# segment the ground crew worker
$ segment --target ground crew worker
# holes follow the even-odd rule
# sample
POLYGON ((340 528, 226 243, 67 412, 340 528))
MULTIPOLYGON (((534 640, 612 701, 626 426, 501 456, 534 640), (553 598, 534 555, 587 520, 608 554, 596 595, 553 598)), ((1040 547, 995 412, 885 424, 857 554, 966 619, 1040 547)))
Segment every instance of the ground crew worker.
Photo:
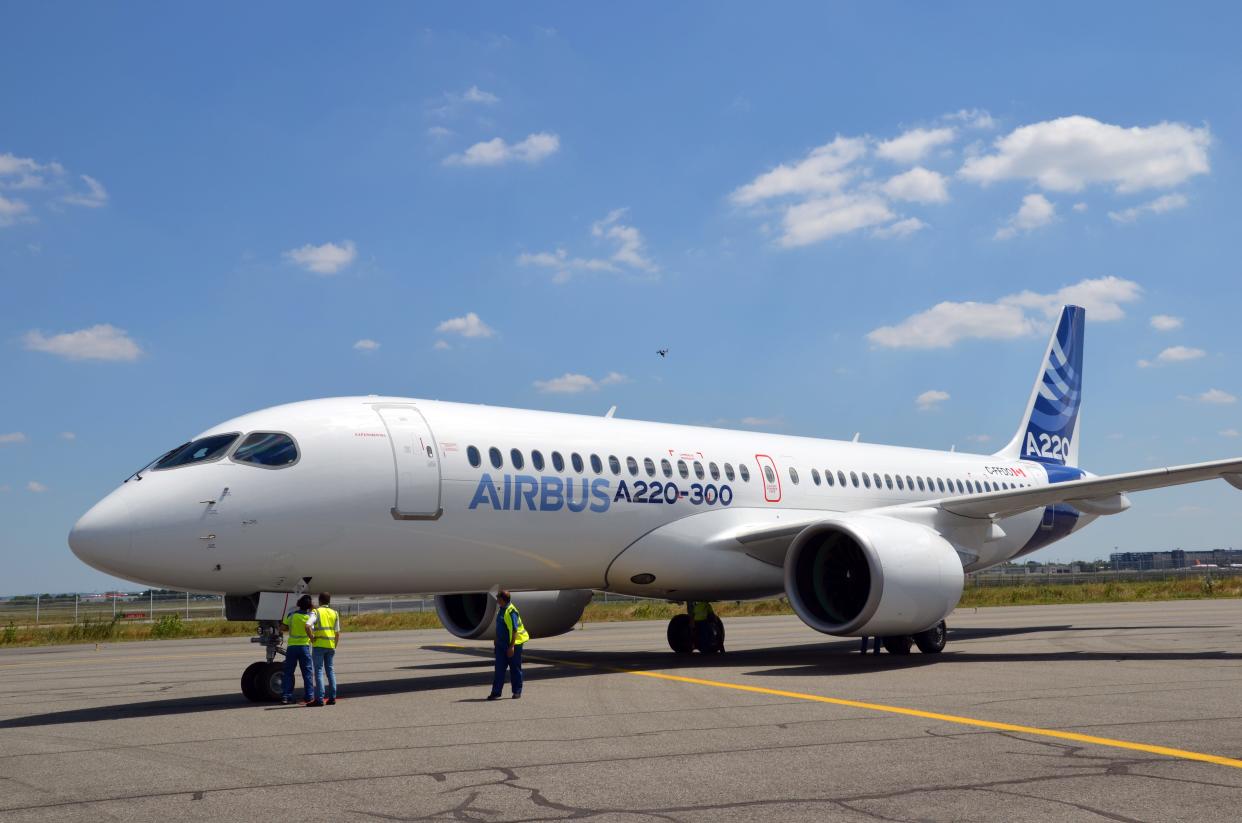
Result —
POLYGON ((324 592, 318 595, 318 607, 313 610, 311 617, 314 634, 312 653, 315 688, 314 705, 335 705, 337 691, 334 667, 334 657, 341 633, 340 613, 330 607, 331 597, 330 593, 324 592))
POLYGON ((304 690, 304 701, 308 706, 313 704, 314 688, 311 670, 311 644, 314 639, 314 633, 310 610, 312 606, 312 598, 308 595, 302 595, 297 602, 298 609, 285 617, 282 622, 282 632, 287 632, 289 636, 287 644, 283 670, 283 687, 282 704, 293 704, 294 682, 294 669, 300 667, 304 690))
POLYGON ((687 601, 687 610, 690 620, 691 633, 700 652, 705 654, 717 651, 721 652, 725 651, 721 642, 717 648, 715 643, 714 620, 718 619, 715 615, 710 602, 706 601, 687 601))
POLYGON ((522 647, 529 637, 516 606, 512 604, 510 591, 502 589, 496 593, 497 609, 495 648, 495 671, 492 689, 487 699, 496 700, 501 698, 507 669, 509 672, 513 699, 521 699, 523 686, 522 661, 522 647))

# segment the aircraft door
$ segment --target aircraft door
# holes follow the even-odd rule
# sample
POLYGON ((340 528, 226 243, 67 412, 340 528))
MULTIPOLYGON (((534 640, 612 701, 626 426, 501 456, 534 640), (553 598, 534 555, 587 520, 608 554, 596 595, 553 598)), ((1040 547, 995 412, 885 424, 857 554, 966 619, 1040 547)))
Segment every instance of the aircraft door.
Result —
POLYGON ((774 503, 780 501, 782 497, 782 491, 779 473, 773 460, 770 456, 757 454, 755 458, 759 468, 759 472, 763 486, 765 501, 774 503))
POLYGON ((440 501, 440 463, 431 430, 425 419, 416 408, 408 406, 376 408, 387 430, 394 456, 396 488, 394 505, 391 510, 394 519, 437 519, 442 512, 440 501))

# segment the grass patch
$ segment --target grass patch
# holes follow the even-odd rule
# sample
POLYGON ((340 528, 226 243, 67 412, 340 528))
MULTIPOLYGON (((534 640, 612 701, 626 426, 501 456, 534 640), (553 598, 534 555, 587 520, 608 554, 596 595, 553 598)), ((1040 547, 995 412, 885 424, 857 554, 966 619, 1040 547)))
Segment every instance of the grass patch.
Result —
MULTIPOLYGON (((959 607, 978 607, 1237 598, 1242 597, 1242 576, 1215 577, 1197 575, 1151 580, 1061 584, 1040 582, 998 586, 966 586, 959 607)), ((250 636, 256 633, 255 622, 232 622, 218 619, 185 621, 177 614, 166 614, 153 623, 87 619, 77 624, 39 627, 0 626, 0 647, 11 647, 133 641, 157 639, 250 636)), ((666 620, 685 611, 683 605, 652 600, 588 604, 582 618, 582 623, 651 620, 666 620)), ((347 615, 342 619, 346 633, 440 628, 440 621, 434 612, 377 612, 359 615, 347 615)), ((794 613, 784 597, 769 600, 716 603, 714 609, 721 618, 767 615, 785 615, 794 613)))

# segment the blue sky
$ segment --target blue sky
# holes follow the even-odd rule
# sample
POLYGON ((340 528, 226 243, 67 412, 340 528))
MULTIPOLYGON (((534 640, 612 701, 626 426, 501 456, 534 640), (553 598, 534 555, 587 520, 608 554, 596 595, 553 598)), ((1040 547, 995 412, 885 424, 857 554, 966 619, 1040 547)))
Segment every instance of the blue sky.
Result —
MULTIPOLYGON (((64 539, 76 517, 144 462, 219 420, 276 403, 337 394, 384 393, 596 413, 616 403, 622 416, 904 444, 993 451, 1015 428, 1061 299, 1088 306, 1082 462, 1099 473, 1242 454, 1238 336, 1239 112, 1238 12, 1222 5, 1208 18, 1173 8, 1050 3, 1036 15, 978 4, 702 4, 672 6, 287 4, 216 6, 10 5, 0 91, 0 592, 103 588, 111 583, 73 558, 64 539)), ((1220 483, 1136 495, 1134 508, 1036 556, 1091 557, 1122 549, 1236 545, 1240 509, 1232 488, 1220 483)))

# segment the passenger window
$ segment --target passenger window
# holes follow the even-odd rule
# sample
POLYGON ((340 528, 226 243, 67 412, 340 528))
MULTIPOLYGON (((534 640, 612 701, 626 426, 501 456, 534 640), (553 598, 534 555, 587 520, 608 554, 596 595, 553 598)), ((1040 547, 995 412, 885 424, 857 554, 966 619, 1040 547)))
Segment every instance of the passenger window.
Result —
POLYGON ((872 478, 873 476, 875 487, 877 489, 881 488, 881 481, 879 473, 873 473, 872 478))
POLYGON ((710 462, 708 468, 708 469, 712 479, 718 481, 720 478, 720 472, 718 466, 714 462, 710 462))
POLYGON ((637 476, 639 471, 638 463, 634 457, 630 456, 626 458, 627 468, 631 476, 637 476))
POLYGON ((905 476, 907 487, 910 491, 913 491, 915 487, 913 479, 909 476, 905 476))
POLYGON ((796 469, 790 466, 789 473, 790 479, 795 486, 799 483, 799 477, 798 473, 796 469))
POLYGON ((614 475, 621 475, 621 465, 619 460, 616 456, 610 455, 608 461, 610 469, 614 475))
POLYGON ((828 470, 825 470, 824 477, 826 484, 830 487, 834 486, 834 476, 832 472, 828 470))
POLYGON ((491 447, 489 450, 489 458, 491 463, 494 468, 499 469, 503 466, 503 461, 501 453, 499 449, 495 447, 491 447))
MULTIPOLYGON (((890 491, 893 487, 893 482, 891 477, 889 474, 885 474, 884 477, 886 486, 890 491)), ((878 486, 878 479, 877 484, 878 486)))
MULTIPOLYGON (((839 485, 844 488, 846 485, 846 480, 844 472, 839 470, 837 473, 837 477, 839 482, 839 485)), ((856 481, 854 485, 857 485, 856 481)))
POLYGON ((272 432, 256 432, 246 436, 231 458, 236 462, 262 466, 272 468, 280 468, 295 463, 299 455, 295 443, 288 435, 272 432))
POLYGON ((689 477, 689 470, 687 465, 684 460, 679 460, 677 464, 680 476, 684 479, 689 477))
POLYGON ((724 465, 724 471, 726 479, 731 482, 735 479, 734 470, 731 464, 726 462, 724 465))
POLYGON ((204 437, 186 444, 172 451, 155 463, 151 470, 170 469, 186 465, 213 461, 222 457, 239 437, 238 432, 204 437))
POLYGON ((956 481, 956 485, 959 493, 965 493, 962 482, 960 479, 956 481))
POLYGON ((775 484, 777 481, 774 471, 770 466, 764 466, 763 469, 764 476, 769 484, 775 484))
POLYGON ((859 485, 859 480, 857 474, 851 470, 850 477, 853 487, 857 488, 859 485))
POLYGON ((898 474, 896 477, 896 483, 898 490, 904 490, 905 488, 902 477, 898 474))
POLYGON ((918 477, 917 480, 918 486, 918 490, 921 492, 925 491, 924 482, 922 477, 918 477))
POLYGON ((571 463, 575 472, 580 474, 584 472, 584 462, 581 456, 576 452, 571 454, 571 463))
POLYGON ((937 486, 939 491, 943 493, 945 490, 944 484, 942 479, 937 478, 936 483, 937 481, 937 486))
POLYGON ((531 461, 534 469, 541 472, 544 470, 545 464, 541 451, 537 450, 533 450, 531 454, 531 461))
POLYGON ((598 455, 592 454, 590 457, 590 463, 592 470, 595 474, 602 474, 603 466, 601 459, 598 455))
POLYGON ((472 445, 467 447, 467 456, 470 467, 478 468, 481 463, 481 457, 479 451, 475 446, 472 445))
POLYGON ((656 474, 655 464, 651 458, 644 458, 644 466, 646 473, 649 477, 654 477, 656 474))
POLYGON ((821 485, 821 478, 819 472, 817 468, 812 468, 811 473, 813 483, 817 486, 821 485))
POLYGON ((693 467, 696 478, 701 480, 705 478, 705 471, 703 466, 701 462, 697 461, 693 462, 693 467))
POLYGON ((667 478, 672 477, 672 468, 670 462, 666 459, 661 459, 661 468, 663 475, 667 478))
POLYGON ((515 448, 510 452, 511 464, 515 470, 521 470, 524 465, 524 460, 521 451, 515 448))
POLYGON ((748 483, 750 478, 749 473, 748 467, 744 464, 739 464, 738 469, 739 475, 743 481, 748 483))
POLYGON ((551 454, 552 462, 555 471, 559 472, 563 472, 565 468, 565 463, 561 454, 557 451, 553 451, 551 454))
POLYGON ((871 486, 870 476, 863 472, 862 477, 864 486, 869 489, 871 486))

